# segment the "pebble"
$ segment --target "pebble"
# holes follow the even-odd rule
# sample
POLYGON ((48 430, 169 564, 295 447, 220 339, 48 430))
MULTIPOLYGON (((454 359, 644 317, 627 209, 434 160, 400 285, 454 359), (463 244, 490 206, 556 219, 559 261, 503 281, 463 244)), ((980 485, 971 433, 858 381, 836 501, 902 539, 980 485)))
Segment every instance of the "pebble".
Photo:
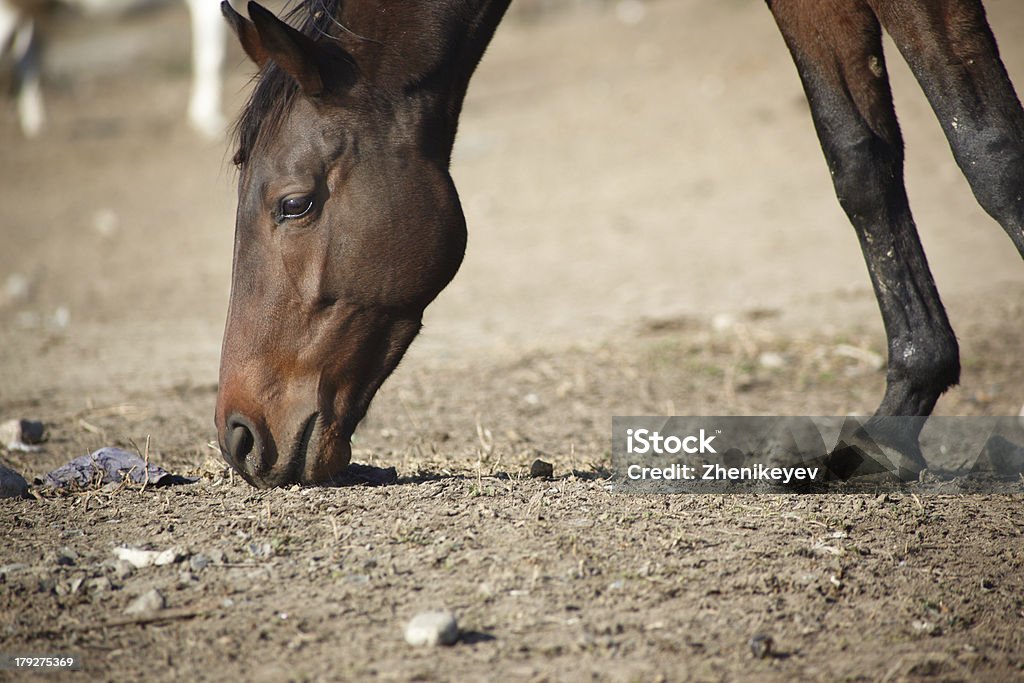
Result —
POLYGON ((177 586, 179 589, 184 588, 190 588, 198 584, 198 576, 188 570, 183 570, 179 573, 177 586))
POLYGON ((210 563, 210 558, 203 554, 200 553, 192 556, 189 560, 189 566, 193 572, 198 572, 207 567, 210 563))
POLYGON ((137 568, 143 568, 151 566, 163 566, 177 563, 187 557, 187 553, 182 549, 178 547, 169 548, 163 551, 153 551, 124 547, 119 547, 112 550, 118 559, 128 563, 137 568))
POLYGON ((59 566, 73 566, 78 562, 79 557, 76 551, 68 547, 63 547, 55 553, 54 562, 59 566))
POLYGON ((711 327, 716 332, 727 332, 736 326, 737 322, 733 316, 727 313, 720 313, 713 316, 711 320, 711 327))
POLYGON ((154 558, 153 563, 156 566, 163 566, 176 563, 182 560, 186 557, 186 552, 180 548, 176 547, 172 547, 161 552, 154 558))
POLYGON ((122 581, 128 578, 134 574, 135 566, 127 561, 119 559, 112 563, 112 566, 114 575, 117 579, 122 581))
POLYGON ((113 585, 109 578, 103 576, 95 578, 89 580, 86 585, 89 590, 95 592, 106 592, 113 589, 113 585))
POLYGON ((28 483, 21 474, 1 464, 0 465, 0 498, 18 498, 26 496, 28 491, 28 483))
POLYGON ((126 562, 136 568, 144 568, 153 565, 156 558, 160 553, 157 552, 125 547, 118 547, 113 550, 114 554, 122 561, 126 562))
POLYGON ((164 597, 157 589, 151 589, 138 597, 129 604, 124 610, 124 614, 129 615, 135 615, 158 611, 162 609, 167 605, 164 597))
POLYGON ((22 303, 30 298, 31 288, 31 282, 28 277, 20 273, 12 273, 6 279, 0 299, 0 304, 9 303, 22 303))
POLYGON ((763 634, 757 634, 750 639, 748 644, 754 657, 758 659, 763 659, 771 655, 774 644, 773 638, 769 635, 763 634))
POLYGON ((551 478, 553 475, 553 464, 537 459, 531 464, 530 471, 530 476, 533 478, 551 478))
POLYGON ((458 640, 459 632, 455 616, 450 611, 430 611, 420 613, 413 617, 405 627, 405 641, 414 646, 425 646, 452 645, 458 640))

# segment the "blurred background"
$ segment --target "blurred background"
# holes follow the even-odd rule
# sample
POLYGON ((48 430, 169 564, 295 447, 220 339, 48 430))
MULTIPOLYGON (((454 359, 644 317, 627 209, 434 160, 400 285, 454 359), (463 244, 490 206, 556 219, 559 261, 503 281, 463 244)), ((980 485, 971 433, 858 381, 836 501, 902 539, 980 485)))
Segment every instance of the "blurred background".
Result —
MULTIPOLYGON (((854 234, 836 202, 793 65, 762 0, 516 0, 470 86, 452 166, 470 227, 469 253, 458 277, 428 311, 425 330, 406 363, 577 345, 604 338, 628 342, 638 320, 716 320, 755 315, 797 331, 868 329, 879 339, 882 328, 854 234)), ((46 129, 33 141, 21 136, 12 98, 0 104, 0 407, 8 414, 127 400, 135 393, 196 391, 199 406, 188 428, 212 437, 212 397, 230 281, 235 175, 225 137, 207 141, 184 121, 191 76, 189 18, 185 5, 172 3, 111 15, 88 15, 58 9, 43 20, 43 89, 48 118, 46 129)), ((954 324, 983 317, 1019 321, 1024 267, 1003 231, 977 206, 920 91, 890 43, 886 48, 907 148, 907 182, 922 237, 954 324)), ((1024 88, 1024 7, 1019 0, 988 0, 990 18, 1012 78, 1024 88)), ((254 69, 230 40, 223 110, 232 118, 243 104, 254 69)))

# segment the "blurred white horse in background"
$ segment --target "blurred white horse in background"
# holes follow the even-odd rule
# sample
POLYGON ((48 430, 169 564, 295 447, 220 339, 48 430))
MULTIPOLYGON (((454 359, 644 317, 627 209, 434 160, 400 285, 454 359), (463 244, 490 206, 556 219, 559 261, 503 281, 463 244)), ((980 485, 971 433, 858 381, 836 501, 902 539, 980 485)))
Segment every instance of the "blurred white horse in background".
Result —
MULTIPOLYGON (((221 108, 222 76, 221 72, 225 53, 225 33, 219 0, 185 0, 191 16, 193 81, 188 109, 188 120, 192 127, 205 136, 215 137, 223 133, 224 119, 221 108)), ((41 66, 35 17, 48 0, 0 0, 0 58, 10 50, 14 60, 18 115, 21 128, 26 138, 38 135, 45 123, 45 113, 40 84, 41 66)), ((63 4, 82 9, 88 13, 115 12, 146 4, 146 0, 58 0, 63 4)))

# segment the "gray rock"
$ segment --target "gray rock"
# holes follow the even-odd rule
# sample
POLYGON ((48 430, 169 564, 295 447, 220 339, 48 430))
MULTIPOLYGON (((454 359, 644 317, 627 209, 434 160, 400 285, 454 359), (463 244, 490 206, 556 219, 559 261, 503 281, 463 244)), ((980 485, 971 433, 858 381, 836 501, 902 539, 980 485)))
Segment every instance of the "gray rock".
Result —
POLYGON ((210 558, 203 554, 200 553, 192 556, 189 560, 190 569, 194 572, 198 572, 207 567, 210 563, 210 558))
POLYGON ((157 589, 151 589, 133 600, 123 612, 127 615, 135 615, 144 614, 161 610, 167 605, 164 597, 157 589))
POLYGON ((56 552, 53 559, 56 565, 61 566, 72 566, 76 565, 79 559, 78 553, 73 549, 69 547, 63 547, 58 551, 56 552))
POLYGON ((420 613, 413 617, 405 627, 405 641, 411 645, 422 646, 452 645, 458 640, 459 632, 455 616, 450 611, 430 611, 420 613))
POLYGON ((757 634, 750 639, 748 644, 754 657, 758 659, 763 659, 771 655, 774 644, 773 638, 769 635, 763 634, 757 634))
POLYGON ((19 473, 1 464, 0 465, 0 498, 11 498, 26 497, 28 490, 28 483, 19 473))

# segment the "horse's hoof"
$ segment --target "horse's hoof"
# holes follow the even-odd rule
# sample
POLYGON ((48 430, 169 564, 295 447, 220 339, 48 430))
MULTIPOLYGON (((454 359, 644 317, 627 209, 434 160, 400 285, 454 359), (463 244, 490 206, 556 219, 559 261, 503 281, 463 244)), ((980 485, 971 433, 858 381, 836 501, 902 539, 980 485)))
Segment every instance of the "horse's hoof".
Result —
POLYGON ((902 483, 918 481, 927 464, 921 453, 916 434, 903 434, 887 425, 880 427, 878 422, 870 421, 862 427, 851 420, 844 425, 835 448, 825 457, 825 465, 833 480, 849 481, 861 483, 902 483))

